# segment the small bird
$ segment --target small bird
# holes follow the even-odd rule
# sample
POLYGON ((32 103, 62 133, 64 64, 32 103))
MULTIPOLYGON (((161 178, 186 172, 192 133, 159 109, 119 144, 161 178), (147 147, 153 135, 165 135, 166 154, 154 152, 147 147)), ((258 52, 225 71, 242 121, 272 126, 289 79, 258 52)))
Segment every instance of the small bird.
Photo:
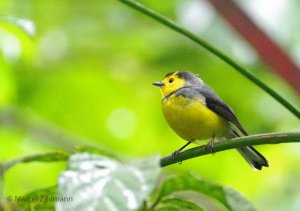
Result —
MULTIPOLYGON (((247 136, 248 134, 242 126, 231 108, 224 103, 211 88, 204 83, 202 79, 190 72, 182 71, 168 73, 161 82, 154 82, 153 85, 160 87, 163 96, 162 103, 162 107, 163 113, 170 127, 182 138, 188 142, 178 150, 176 150, 172 155, 176 155, 191 143, 200 140, 211 139, 205 147, 208 148, 213 149, 214 139, 222 140, 228 138, 239 137, 239 130, 243 135, 247 136)), ((250 165, 254 168, 261 170, 263 166, 268 167, 269 165, 265 157, 251 146, 237 148, 237 150, 250 165)))

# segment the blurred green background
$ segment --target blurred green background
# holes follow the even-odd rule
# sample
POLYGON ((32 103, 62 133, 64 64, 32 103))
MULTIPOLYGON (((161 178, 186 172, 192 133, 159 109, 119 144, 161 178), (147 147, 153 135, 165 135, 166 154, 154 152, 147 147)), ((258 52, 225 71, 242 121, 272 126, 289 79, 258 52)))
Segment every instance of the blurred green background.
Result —
MULTIPOLYGON (((167 72, 178 70, 189 70, 200 75, 233 109, 246 129, 251 134, 299 130, 299 121, 283 107, 265 93, 224 63, 182 36, 114 0, 90 1, 61 1, 45 0, 41 1, 1 0, 0 5, 0 107, 0 161, 7 161, 21 156, 45 152, 71 150, 72 146, 84 143, 97 145, 125 159, 132 159, 151 155, 157 153, 168 155, 185 143, 168 127, 162 115, 160 102, 161 96, 159 90, 150 84, 161 79, 167 72)), ((207 178, 240 191, 260 210, 300 210, 300 144, 281 144, 256 147, 269 159, 270 167, 261 171, 253 171, 238 153, 233 150, 197 158, 164 169, 167 171, 182 172, 191 170, 207 178)), ((299 108, 299 96, 283 81, 272 73, 257 57, 255 53, 216 13, 206 1, 187 0, 147 1, 142 2, 195 32, 237 60, 299 108)), ((277 0, 269 5, 265 1, 259 8, 256 4, 260 1, 238 1, 259 23, 296 61, 300 62, 300 28, 297 19, 300 9, 300 3, 295 0, 283 1, 277 0), (272 12, 262 13, 263 4, 272 12)), ((57 163, 45 164, 33 163, 17 165, 5 174, 5 195, 20 195, 36 189, 54 185, 60 172, 65 168, 65 163, 57 163)))

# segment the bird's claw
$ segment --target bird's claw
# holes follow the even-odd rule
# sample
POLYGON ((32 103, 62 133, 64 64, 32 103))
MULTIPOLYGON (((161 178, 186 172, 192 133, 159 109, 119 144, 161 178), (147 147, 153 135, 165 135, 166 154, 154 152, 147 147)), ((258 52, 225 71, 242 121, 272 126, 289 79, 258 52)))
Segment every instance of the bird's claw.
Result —
POLYGON ((172 159, 175 160, 178 155, 180 152, 181 151, 178 150, 174 151, 171 155, 172 159))
POLYGON ((213 149, 214 145, 214 139, 211 139, 205 147, 206 148, 204 149, 210 151, 213 155, 215 153, 213 149))
MULTIPOLYGON (((180 150, 178 150, 174 151, 171 155, 172 159, 175 160, 176 160, 178 155, 180 152, 180 150)), ((178 161, 179 164, 183 163, 181 162, 183 161, 178 161)))

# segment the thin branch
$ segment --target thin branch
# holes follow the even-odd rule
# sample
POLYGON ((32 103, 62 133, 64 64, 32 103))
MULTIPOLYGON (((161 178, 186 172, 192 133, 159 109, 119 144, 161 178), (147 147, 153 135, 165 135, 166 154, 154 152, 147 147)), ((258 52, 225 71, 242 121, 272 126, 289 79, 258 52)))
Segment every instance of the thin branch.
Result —
POLYGON ((226 55, 214 47, 203 40, 195 34, 187 30, 180 26, 176 23, 172 21, 139 3, 133 0, 118 0, 121 2, 148 16, 156 20, 160 23, 181 34, 198 44, 231 66, 259 87, 265 91, 276 100, 297 117, 300 119, 300 111, 295 107, 291 104, 284 98, 255 76, 250 72, 238 64, 226 55))
MULTIPOLYGON (((277 133, 261 134, 248 136, 237 138, 227 140, 214 144, 213 151, 218 152, 236 148, 244 146, 248 146, 268 144, 288 143, 291 142, 300 142, 300 130, 295 132, 277 133)), ((208 151, 204 146, 201 146, 193 148, 180 152, 175 158, 171 155, 161 158, 160 163, 161 167, 164 167, 176 163, 196 157, 202 156, 207 154, 211 154, 211 151, 208 151)))

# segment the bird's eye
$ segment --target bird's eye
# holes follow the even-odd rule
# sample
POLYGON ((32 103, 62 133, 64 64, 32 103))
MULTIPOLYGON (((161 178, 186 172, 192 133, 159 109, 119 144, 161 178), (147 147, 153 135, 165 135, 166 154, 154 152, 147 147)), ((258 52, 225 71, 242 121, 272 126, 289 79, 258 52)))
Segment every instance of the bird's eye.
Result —
POLYGON ((174 78, 170 78, 169 81, 169 83, 172 83, 174 80, 174 78))

